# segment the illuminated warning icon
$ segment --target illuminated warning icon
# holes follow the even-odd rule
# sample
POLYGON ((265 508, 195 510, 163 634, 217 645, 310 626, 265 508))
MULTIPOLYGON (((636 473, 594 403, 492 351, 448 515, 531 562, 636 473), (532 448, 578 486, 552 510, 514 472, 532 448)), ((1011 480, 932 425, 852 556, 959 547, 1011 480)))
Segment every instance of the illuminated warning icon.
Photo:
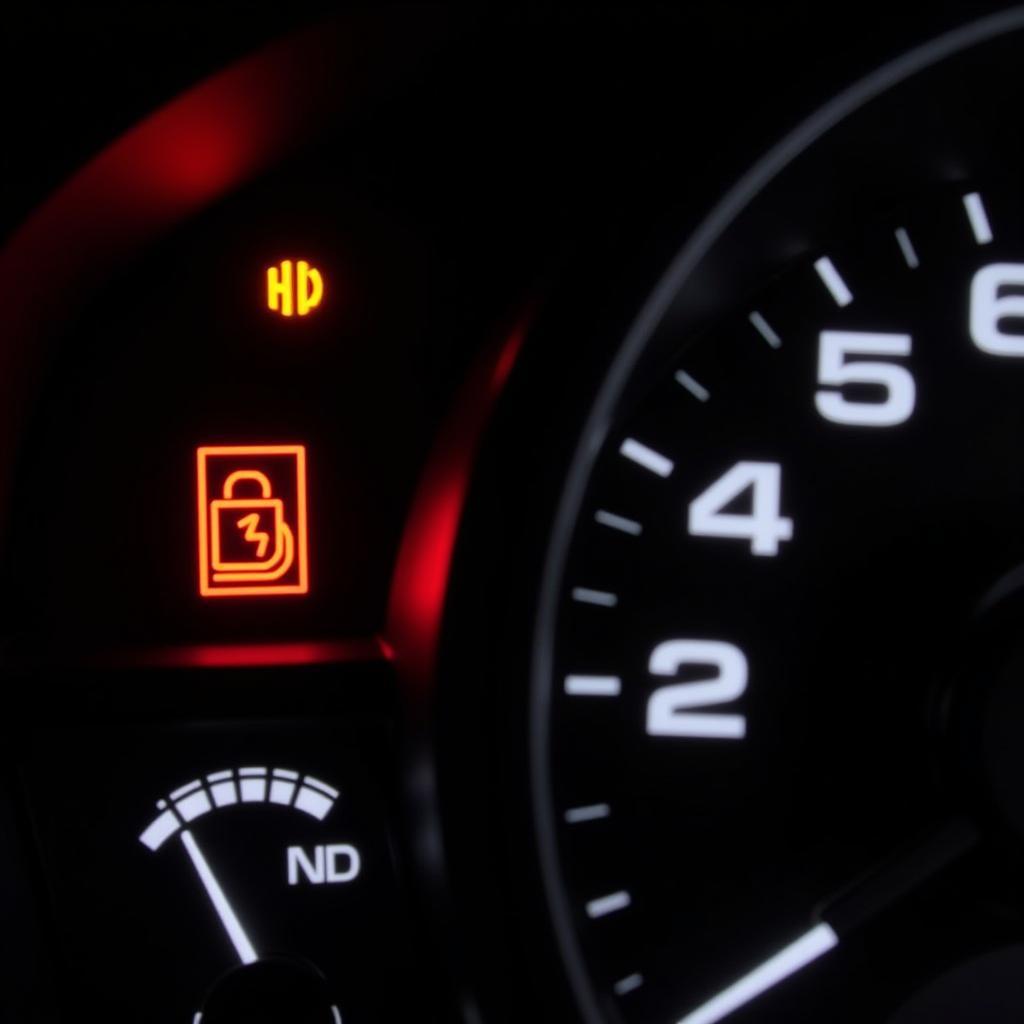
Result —
POLYGON ((197 448, 198 533, 199 541, 199 592, 204 596, 264 596, 308 593, 308 568, 306 490, 306 450, 304 445, 274 445, 270 446, 205 446, 197 448))
POLYGON ((305 316, 320 305, 324 292, 323 278, 320 272, 306 261, 283 260, 280 264, 266 268, 267 308, 286 317, 305 316))

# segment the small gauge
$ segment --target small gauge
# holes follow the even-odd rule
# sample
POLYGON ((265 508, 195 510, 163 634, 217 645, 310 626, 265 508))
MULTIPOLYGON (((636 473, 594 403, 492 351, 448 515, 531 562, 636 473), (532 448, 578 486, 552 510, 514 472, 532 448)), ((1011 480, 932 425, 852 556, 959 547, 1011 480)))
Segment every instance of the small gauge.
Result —
POLYGON ((281 729, 241 723, 233 726, 174 728, 85 744, 62 731, 40 737, 24 779, 52 886, 57 954, 84 1003, 106 1008, 109 1020, 143 1019, 159 1024, 233 1024, 240 1021, 334 1024, 393 1019, 413 994, 388 988, 387 974, 407 956, 408 923, 402 913, 389 830, 389 797, 377 769, 387 756, 387 737, 375 726, 290 725, 281 729), (96 920, 103 920, 104 943, 92 940, 96 920))
MULTIPOLYGON (((324 823, 340 800, 340 790, 322 781, 290 768, 257 766, 219 770, 185 784, 157 802, 158 814, 138 838, 151 851, 158 852, 175 839, 186 856, 242 967, 249 967, 268 960, 255 945, 253 924, 244 923, 236 902, 204 852, 196 835, 195 822, 210 815, 260 807, 272 813, 285 809, 324 823)), ((285 952, 278 948, 273 955, 276 967, 246 974, 244 980, 234 974, 213 994, 214 1017, 228 1012, 218 1008, 227 1001, 256 1007, 270 998, 288 998, 281 1011, 291 1011, 293 1019, 341 1021, 340 1008, 330 1000, 329 987, 314 965, 296 961, 289 971, 285 952), (278 977, 284 972, 293 976, 292 984, 282 984, 278 977), (305 1008, 297 1012, 297 1002, 305 1008)), ((285 851, 287 885, 291 887, 347 885, 356 882, 361 872, 361 854, 353 843, 333 841, 304 845, 300 842, 290 842, 285 851)), ((270 834, 303 837, 309 830, 302 827, 305 823, 267 821, 265 827, 270 834)), ((224 827, 233 848, 239 845, 239 829, 229 822, 224 827)), ((264 950, 275 949, 269 936, 259 944, 264 950)), ((209 1012, 196 1013, 195 1024, 208 1020, 209 1012)), ((197 922, 197 930, 206 931, 206 921, 197 922)))

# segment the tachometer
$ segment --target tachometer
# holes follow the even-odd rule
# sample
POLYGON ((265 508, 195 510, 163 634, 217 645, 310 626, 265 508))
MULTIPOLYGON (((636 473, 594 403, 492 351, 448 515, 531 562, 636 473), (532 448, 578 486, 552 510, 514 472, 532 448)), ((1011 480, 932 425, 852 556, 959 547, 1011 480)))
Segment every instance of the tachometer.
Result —
POLYGON ((1020 212, 1020 131, 1010 112, 1021 95, 1019 10, 971 27, 913 53, 844 95, 774 151, 713 214, 653 293, 610 373, 569 480, 554 538, 538 632, 534 716, 535 798, 545 871, 566 961, 589 1018, 710 1024, 720 1021, 1018 1020, 1021 1016, 1019 741, 1024 488, 1024 235, 1020 212))

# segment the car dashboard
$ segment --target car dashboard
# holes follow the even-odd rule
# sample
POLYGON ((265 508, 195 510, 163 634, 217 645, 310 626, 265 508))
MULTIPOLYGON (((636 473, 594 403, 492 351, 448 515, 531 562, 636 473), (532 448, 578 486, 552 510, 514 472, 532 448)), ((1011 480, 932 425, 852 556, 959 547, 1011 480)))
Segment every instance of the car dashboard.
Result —
POLYGON ((547 8, 308 4, 293 10, 159 6, 17 11, 0 32, 7 123, 0 165, 0 549, 4 715, 0 716, 0 1020, 14 1024, 364 1024, 412 1019, 437 1022, 1007 1024, 1024 1019, 1024 676, 1024 402, 1023 8, 996 4, 727 5, 695 3, 547 8))

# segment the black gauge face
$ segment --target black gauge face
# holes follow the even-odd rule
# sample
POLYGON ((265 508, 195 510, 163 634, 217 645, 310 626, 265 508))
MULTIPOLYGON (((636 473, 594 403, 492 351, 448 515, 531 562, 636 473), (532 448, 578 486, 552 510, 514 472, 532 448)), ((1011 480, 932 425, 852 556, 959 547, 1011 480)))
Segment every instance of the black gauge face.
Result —
MULTIPOLYGON (((796 255, 764 264, 759 281, 683 327, 689 280, 680 281, 673 310, 640 340, 646 347, 631 376, 622 373, 611 425, 592 467, 582 458, 550 572, 551 598, 541 629, 537 727, 540 828, 553 831, 547 871, 568 961, 594 1018, 655 1022, 1017 1020, 1023 1014, 1020 884, 1021 589, 1024 558, 1024 240, 1014 143, 1003 152, 970 153, 895 197, 887 194, 867 217, 849 216, 873 186, 841 174, 826 184, 832 215, 807 226, 796 255)), ((1005 37, 994 48, 930 73, 936 99, 953 82, 981 109, 985 90, 970 70, 1020 51, 1005 37)), ((928 88, 897 96, 858 114, 862 126, 928 118, 928 88)), ((998 106, 1019 85, 987 100, 998 106)))

